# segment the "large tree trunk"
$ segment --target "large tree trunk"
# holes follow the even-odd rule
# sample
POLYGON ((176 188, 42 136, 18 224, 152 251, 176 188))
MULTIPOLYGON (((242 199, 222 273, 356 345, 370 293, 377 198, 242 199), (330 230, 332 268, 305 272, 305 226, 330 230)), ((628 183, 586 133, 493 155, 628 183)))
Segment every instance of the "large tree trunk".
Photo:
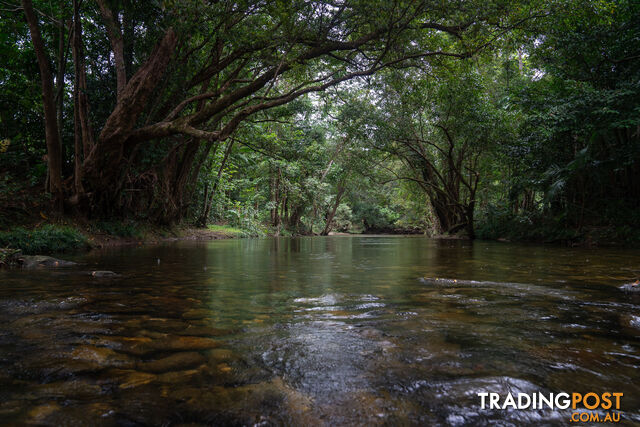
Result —
POLYGON ((282 213, 282 217, 285 223, 287 223, 289 214, 288 211, 288 194, 286 191, 285 193, 281 203, 282 205, 281 211, 282 213))
POLYGON ((89 185, 88 191, 92 192, 93 209, 100 213, 117 206, 117 198, 121 188, 124 171, 127 163, 123 158, 127 140, 134 128, 138 118, 145 108, 156 86, 167 68, 177 42, 177 38, 173 30, 169 29, 162 40, 156 47, 148 59, 128 82, 119 99, 114 110, 107 120, 96 143, 85 160, 83 165, 86 179, 84 183, 89 185))
MULTIPOLYGON (((186 197, 190 201, 197 186, 197 181, 201 170, 207 158, 211 158, 208 164, 208 169, 211 170, 215 156, 215 154, 220 144, 216 145, 213 153, 210 157, 209 155, 214 142, 210 141, 202 152, 201 157, 192 173, 191 180, 192 189, 186 197)), ((209 189, 210 183, 208 180, 205 185, 205 195, 203 201, 203 207, 200 214, 195 223, 198 226, 206 227, 213 199, 213 191, 210 198, 207 196, 209 189)))
MULTIPOLYGON (((217 191, 219 184, 221 180, 221 176, 233 146, 234 140, 230 139, 228 143, 221 163, 217 173, 216 179, 214 183, 213 187, 208 197, 205 191, 204 204, 204 208, 202 214, 197 223, 197 225, 202 227, 206 226, 212 206, 213 200, 217 191)), ((217 145, 215 151, 217 152, 218 147, 220 144, 217 145)), ((208 166, 212 168, 212 165, 208 166)), ((207 183, 207 189, 209 184, 207 183)))
POLYGON ((118 19, 113 13, 104 0, 97 0, 107 31, 108 36, 114 56, 117 84, 117 99, 119 101, 124 92, 127 83, 125 59, 124 58, 124 40, 118 19))
POLYGON ((326 221, 325 227, 321 234, 323 236, 328 235, 332 228, 332 224, 334 217, 343 195, 345 190, 345 185, 339 185, 338 190, 334 204, 331 211, 330 211, 326 221))
MULTIPOLYGON (((203 163, 206 159, 212 147, 213 141, 209 141, 199 162, 195 161, 201 145, 201 139, 192 137, 182 151, 179 162, 174 158, 165 168, 165 174, 168 187, 166 193, 169 198, 170 208, 164 209, 161 218, 162 222, 168 224, 176 223, 180 221, 190 202, 192 192, 189 191, 189 185, 194 186, 196 182, 203 163)), ((209 87, 210 81, 208 80, 201 85, 201 93, 205 93, 209 87)), ((205 100, 200 100, 197 105, 196 111, 199 111, 205 105, 205 100)))
POLYGON ((74 87, 74 189, 75 193, 78 197, 84 193, 84 189, 82 183, 82 145, 81 128, 79 114, 79 107, 78 102, 77 89, 74 87))
POLYGON ((89 101, 87 93, 86 73, 85 60, 83 51, 82 30, 81 20, 78 0, 74 0, 74 31, 73 46, 75 81, 75 85, 77 88, 77 92, 79 119, 82 137, 82 152, 84 159, 88 156, 94 144, 94 137, 93 130, 89 115, 89 101))
POLYGON ((275 235, 279 235, 280 227, 280 215, 279 211, 280 203, 280 183, 281 171, 279 167, 276 170, 272 170, 271 174, 270 183, 271 200, 272 208, 270 213, 272 226, 276 228, 275 235))
POLYGON ((63 212, 62 160, 59 135, 57 121, 52 78, 49 59, 40 33, 38 20, 35 14, 31 0, 22 0, 22 2, 34 47, 40 71, 45 123, 45 129, 49 175, 49 190, 53 194, 55 207, 58 212, 63 212))
POLYGON ((199 150, 200 140, 192 137, 184 146, 184 148, 181 152, 173 153, 164 167, 164 187, 163 196, 165 199, 161 206, 161 210, 158 216, 161 223, 168 224, 172 224, 180 221, 185 205, 185 191, 196 156, 199 150))
POLYGON ((209 199, 209 184, 208 180, 205 184, 203 195, 203 207, 200 215, 197 221, 196 220, 196 225, 200 227, 204 227, 206 226, 210 210, 209 199))
POLYGON ((63 116, 64 96, 64 78, 66 65, 65 50, 64 12, 64 2, 60 0, 59 4, 60 14, 58 26, 58 48, 57 61, 56 84, 56 94, 57 116, 58 140, 61 146, 60 150, 63 158, 64 156, 64 151, 62 145, 63 116))
POLYGON ((473 228, 473 218, 474 204, 466 204, 459 202, 447 197, 443 197, 436 195, 429 195, 429 199, 431 203, 434 212, 439 224, 439 231, 443 233, 453 234, 465 228, 471 239, 474 235, 473 228))
POLYGON ((82 28, 78 0, 73 0, 73 28, 72 51, 74 63, 74 162, 75 166, 74 171, 74 183, 76 195, 80 196, 85 192, 82 183, 83 176, 82 161, 93 145, 93 133, 89 117, 89 107, 88 98, 86 92, 86 75, 82 42, 82 28))
POLYGON ((474 218, 475 202, 472 201, 467 207, 466 212, 466 222, 467 220, 466 228, 467 234, 470 239, 475 239, 474 218))
POLYGON ((430 184, 422 186, 428 198, 438 223, 438 233, 454 234, 464 229, 470 238, 474 239, 473 218, 473 213, 475 206, 475 193, 477 186, 477 181, 473 185, 473 181, 466 182, 462 175, 464 156, 454 157, 453 141, 447 132, 446 134, 451 143, 445 159, 446 169, 438 171, 432 162, 424 158, 420 172, 425 183, 430 184), (468 188, 469 194, 465 195, 461 188, 468 188), (465 187, 461 187, 464 182, 465 187))
POLYGON ((133 57, 135 30, 136 23, 133 18, 134 16, 131 1, 124 1, 124 8, 122 16, 122 25, 123 47, 123 56, 125 68, 125 76, 131 76, 133 73, 133 57))
POLYGON ((291 213, 288 219, 288 227, 292 230, 298 232, 300 227, 300 223, 301 217, 304 211, 304 206, 297 205, 290 209, 291 213))

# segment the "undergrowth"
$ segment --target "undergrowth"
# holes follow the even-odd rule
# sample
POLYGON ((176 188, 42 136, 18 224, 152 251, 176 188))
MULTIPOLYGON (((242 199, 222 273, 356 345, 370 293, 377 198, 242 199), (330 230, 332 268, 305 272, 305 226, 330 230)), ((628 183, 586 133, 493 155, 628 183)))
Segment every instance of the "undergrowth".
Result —
POLYGON ((561 216, 551 216, 538 212, 522 212, 515 214, 504 208, 491 206, 479 215, 479 220, 476 225, 476 237, 480 239, 499 239, 503 238, 513 241, 532 242, 561 243, 575 245, 620 245, 627 246, 636 244, 640 239, 640 230, 630 224, 639 222, 630 215, 627 218, 628 224, 605 223, 601 224, 586 224, 580 227, 568 224, 565 218, 561 216))
POLYGON ((40 254, 70 252, 86 248, 89 246, 86 236, 73 227, 48 224, 35 229, 30 230, 20 227, 8 231, 0 232, 0 247, 19 249, 25 254, 40 254))

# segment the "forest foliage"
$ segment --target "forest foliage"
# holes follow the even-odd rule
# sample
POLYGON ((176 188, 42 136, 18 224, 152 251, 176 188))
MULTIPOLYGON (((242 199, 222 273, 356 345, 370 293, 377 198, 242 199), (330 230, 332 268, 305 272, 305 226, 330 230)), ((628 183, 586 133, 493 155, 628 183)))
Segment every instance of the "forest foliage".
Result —
POLYGON ((465 1, 243 1, 239 2, 95 0, 82 1, 1 0, 0 7, 0 229, 70 216, 103 224, 145 222, 157 224, 230 224, 249 235, 326 234, 332 231, 458 234, 471 237, 574 242, 629 242, 638 237, 640 211, 640 3, 630 0, 465 1))

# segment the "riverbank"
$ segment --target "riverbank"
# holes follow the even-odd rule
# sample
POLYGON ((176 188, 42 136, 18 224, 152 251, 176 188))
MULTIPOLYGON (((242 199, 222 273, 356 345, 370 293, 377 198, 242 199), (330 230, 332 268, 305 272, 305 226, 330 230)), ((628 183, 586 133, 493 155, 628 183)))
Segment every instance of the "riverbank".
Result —
POLYGON ((228 239, 250 237, 247 232, 230 226, 222 225, 210 225, 206 228, 198 228, 185 226, 168 228, 148 228, 143 230, 138 236, 124 236, 100 233, 94 233, 90 235, 89 240, 92 248, 100 248, 131 245, 150 244, 154 244, 165 241, 190 240, 207 240, 228 239))
POLYGON ((189 240, 209 240, 247 237, 251 235, 243 230, 224 225, 211 225, 206 228, 180 227, 160 227, 138 223, 74 223, 67 222, 41 224, 29 227, 17 227, 4 231, 0 231, 0 265, 10 265, 16 253, 31 255, 45 255, 67 253, 74 253, 101 248, 134 245, 155 244, 164 241, 189 240))
POLYGON ((640 229, 629 225, 613 226, 594 226, 578 228, 563 227, 553 224, 528 224, 513 220, 500 223, 483 223, 476 229, 476 238, 484 240, 491 240, 504 242, 550 244, 568 247, 635 247, 640 239, 640 229))
MULTIPOLYGON (((148 223, 125 221, 106 222, 102 221, 90 222, 66 221, 56 222, 42 222, 25 226, 17 226, 0 232, 0 265, 12 265, 16 249, 21 255, 45 255, 75 253, 101 248, 155 244, 165 241, 190 240, 210 240, 249 237, 259 237, 253 232, 222 224, 212 224, 204 228, 185 226, 163 227, 148 223)), ((515 227, 506 232, 504 227, 491 230, 481 227, 477 237, 483 240, 492 240, 504 242, 550 243, 562 246, 577 247, 629 247, 629 241, 620 235, 629 236, 635 234, 599 229, 581 233, 573 232, 539 232, 539 228, 532 228, 529 233, 523 233, 522 227, 515 227)), ((468 239, 459 235, 435 235, 429 237, 439 240, 468 239)), ((351 233, 331 232, 330 235, 352 235, 351 233)), ((260 235, 270 235, 267 227, 260 235)))

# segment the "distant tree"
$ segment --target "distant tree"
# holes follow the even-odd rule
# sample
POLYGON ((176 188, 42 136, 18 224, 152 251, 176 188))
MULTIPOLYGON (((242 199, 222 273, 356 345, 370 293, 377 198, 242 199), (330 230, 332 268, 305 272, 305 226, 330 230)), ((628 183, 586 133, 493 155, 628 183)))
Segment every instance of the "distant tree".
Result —
POLYGON ((469 237, 474 238, 474 214, 477 201, 477 193, 490 150, 498 143, 510 137, 508 113, 499 107, 490 95, 491 84, 489 69, 480 70, 472 64, 451 64, 448 70, 443 70, 426 78, 422 75, 409 72, 386 73, 379 79, 381 94, 376 111, 372 116, 372 140, 376 148, 401 161, 404 166, 401 170, 390 170, 397 179, 412 181, 420 187, 427 197, 441 232, 452 233, 465 230, 469 237))

